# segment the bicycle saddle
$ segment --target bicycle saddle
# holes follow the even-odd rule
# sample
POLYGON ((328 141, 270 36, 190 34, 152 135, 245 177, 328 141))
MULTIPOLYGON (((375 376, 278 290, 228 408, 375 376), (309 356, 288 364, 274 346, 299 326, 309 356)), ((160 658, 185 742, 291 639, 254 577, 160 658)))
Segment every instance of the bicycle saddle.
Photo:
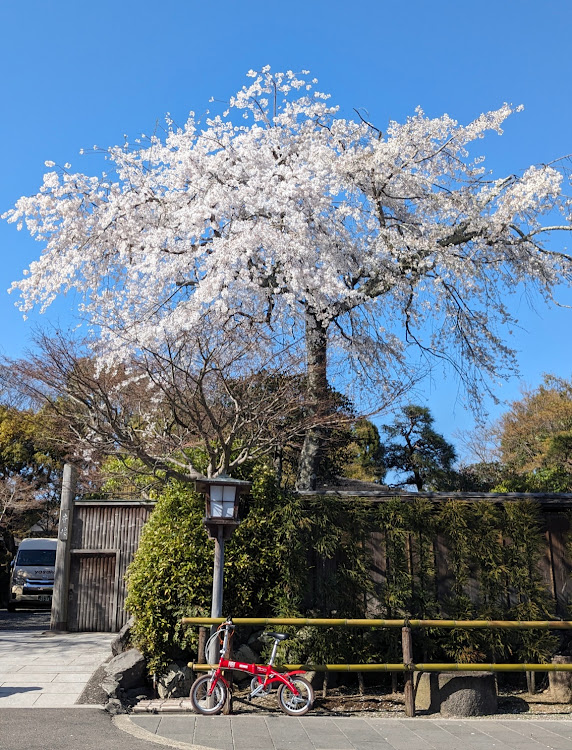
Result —
POLYGON ((266 632, 262 635, 267 636, 273 638, 277 640, 282 641, 287 639, 291 636, 287 634, 286 634, 271 632, 266 632))

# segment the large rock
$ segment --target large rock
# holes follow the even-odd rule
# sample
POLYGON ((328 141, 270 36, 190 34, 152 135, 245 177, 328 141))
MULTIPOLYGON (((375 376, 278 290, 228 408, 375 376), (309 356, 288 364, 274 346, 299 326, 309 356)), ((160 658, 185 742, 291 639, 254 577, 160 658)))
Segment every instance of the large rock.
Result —
POLYGON ((118 634, 111 643, 111 650, 114 657, 124 652, 130 648, 130 642, 131 630, 135 622, 134 617, 131 617, 121 629, 118 634))
POLYGON ((252 648, 248 644, 243 644, 233 653, 233 659, 238 662, 247 663, 257 663, 259 658, 252 648))
POLYGON ((161 676, 157 682, 157 691, 160 698, 180 698, 189 696, 192 683, 192 671, 187 665, 183 665, 173 662, 169 665, 167 673, 161 676))
POLYGON ((105 710, 112 716, 129 713, 129 711, 118 698, 110 698, 105 706, 105 710))
POLYGON ((145 659, 142 653, 136 649, 129 649, 113 658, 104 665, 105 675, 101 685, 106 694, 111 698, 120 698, 129 690, 145 684, 145 659))
MULTIPOLYGON (((570 703, 572 700, 572 672, 549 672, 549 684, 551 695, 554 700, 561 703, 570 703)), ((572 660, 571 656, 561 655, 557 655, 552 658, 552 663, 557 664, 570 664, 572 660)))
POLYGON ((415 709, 432 713, 439 712, 444 716, 457 717, 489 715, 496 713, 498 704, 494 673, 487 672, 459 673, 455 672, 442 672, 438 673, 422 673, 416 680, 415 709))

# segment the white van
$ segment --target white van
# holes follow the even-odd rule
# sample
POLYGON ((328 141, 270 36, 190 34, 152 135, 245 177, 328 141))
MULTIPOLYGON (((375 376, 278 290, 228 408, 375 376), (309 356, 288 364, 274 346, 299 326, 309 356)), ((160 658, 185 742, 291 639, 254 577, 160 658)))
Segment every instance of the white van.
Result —
POLYGON ((11 566, 10 585, 10 596, 7 605, 8 611, 13 611, 18 607, 50 607, 52 600, 56 553, 57 539, 30 538, 22 540, 19 545, 16 556, 11 566))

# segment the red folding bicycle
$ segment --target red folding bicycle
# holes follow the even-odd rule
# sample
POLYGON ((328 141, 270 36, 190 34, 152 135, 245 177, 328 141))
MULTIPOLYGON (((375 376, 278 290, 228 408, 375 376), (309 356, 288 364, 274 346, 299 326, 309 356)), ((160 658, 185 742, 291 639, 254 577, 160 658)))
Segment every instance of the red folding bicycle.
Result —
POLYGON ((198 714, 213 715, 221 713, 231 687, 223 675, 222 669, 233 669, 253 675, 247 700, 264 695, 268 695, 274 686, 278 685, 277 696, 278 704, 286 714, 299 716, 305 714, 312 706, 314 699, 313 687, 303 676, 304 671, 278 672, 274 669, 273 665, 279 643, 290 637, 286 634, 269 632, 262 634, 275 639, 269 664, 261 665, 230 660, 225 657, 235 627, 229 617, 209 639, 205 650, 209 654, 209 645, 220 636, 220 631, 224 630, 218 667, 209 673, 198 678, 191 687, 190 697, 193 708, 198 714))

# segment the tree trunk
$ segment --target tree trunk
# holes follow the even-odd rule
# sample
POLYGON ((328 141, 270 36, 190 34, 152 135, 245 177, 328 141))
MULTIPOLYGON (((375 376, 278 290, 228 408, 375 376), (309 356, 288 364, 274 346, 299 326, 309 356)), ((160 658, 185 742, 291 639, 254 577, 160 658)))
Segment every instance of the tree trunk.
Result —
POLYGON ((278 487, 280 487, 282 483, 283 465, 283 446, 277 446, 275 450, 273 463, 276 480, 278 487))
POLYGON ((308 407, 308 413, 312 424, 307 430, 301 452, 298 470, 297 489, 302 490, 315 490, 321 452, 325 438, 325 430, 321 422, 328 409, 327 352, 327 327, 320 322, 312 311, 306 310, 306 317, 307 387, 306 395, 308 407))

